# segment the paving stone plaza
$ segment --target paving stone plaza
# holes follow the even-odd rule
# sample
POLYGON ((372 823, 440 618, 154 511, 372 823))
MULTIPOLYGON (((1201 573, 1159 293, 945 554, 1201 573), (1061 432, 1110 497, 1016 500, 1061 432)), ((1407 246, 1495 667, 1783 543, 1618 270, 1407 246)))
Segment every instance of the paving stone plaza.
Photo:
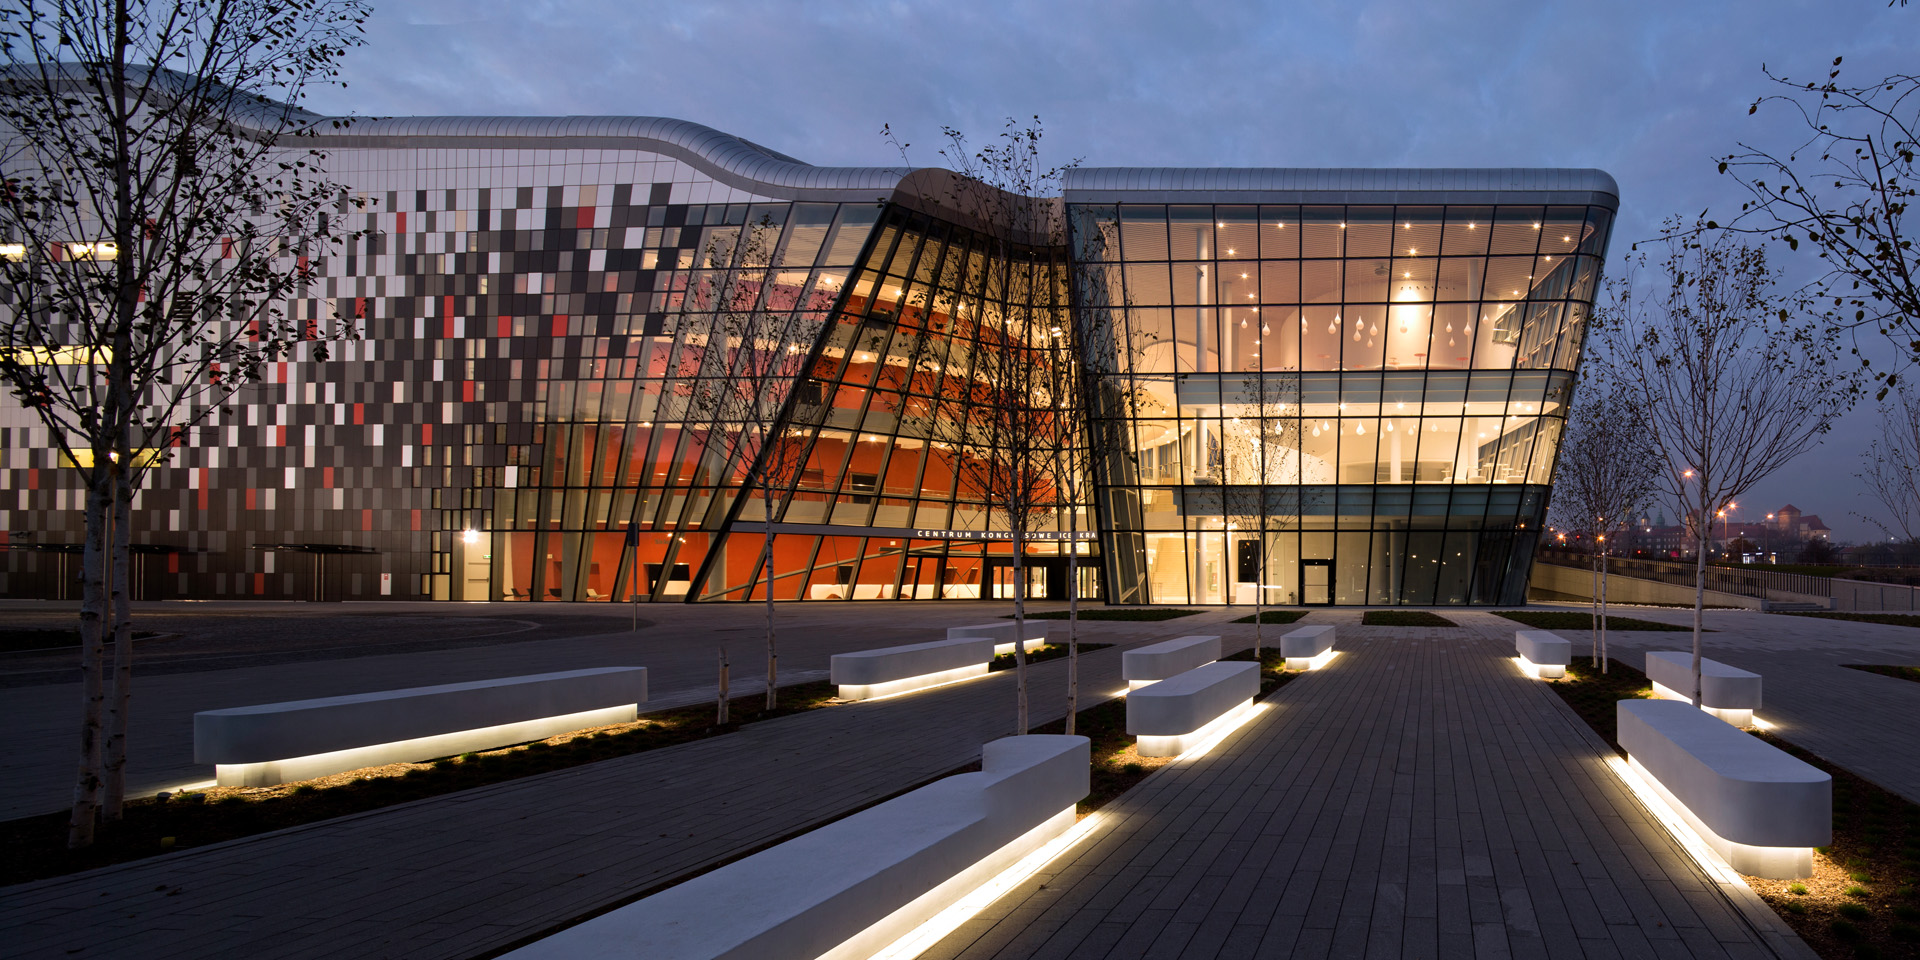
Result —
MULTIPOLYGON (((1337 625, 1342 656, 1278 689, 1252 719, 1202 755, 1174 760, 1102 809, 1087 836, 922 955, 932 957, 1813 956, 1750 889, 1704 870, 1607 767, 1611 751, 1555 693, 1515 668, 1512 622, 1482 611, 1446 611, 1453 628, 1363 627, 1357 610, 1317 610, 1300 623, 1337 625)), ((1013 732, 1013 676, 999 673, 951 686, 749 724, 736 733, 50 880, 0 888, 0 924, 16 957, 486 957, 957 770, 979 757, 982 743, 1013 732)), ((191 759, 191 713, 220 707, 582 667, 644 664, 653 676, 647 709, 710 699, 716 648, 729 646, 740 692, 752 691, 760 609, 650 605, 637 632, 624 618, 548 605, 537 618, 499 605, 380 608, 380 620, 426 618, 391 646, 351 642, 355 607, 207 605, 192 617, 281 617, 310 641, 279 659, 209 651, 169 659, 156 653, 138 677, 131 784, 148 791, 212 776, 191 759)), ((1710 610, 1707 655, 1767 677, 1765 717, 1780 737, 1920 802, 1920 685, 1837 666, 1841 663, 1913 663, 1920 642, 1909 628, 1710 610)), ((60 809, 69 788, 68 727, 80 694, 62 667, 16 656, 0 668, 0 720, 13 732, 0 804, 9 818, 60 809)), ((832 653, 927 639, 1003 612, 977 603, 919 603, 907 618, 896 604, 785 606, 780 610, 784 680, 820 679, 832 653)), ((1229 653, 1253 642, 1240 610, 1216 609, 1164 623, 1088 622, 1081 680, 1089 696, 1116 696, 1124 650, 1189 633, 1221 633, 1229 653)), ((1032 667, 1035 724, 1065 713, 1065 661, 1032 667)), ((1685 645, 1687 634, 1614 633, 1616 658, 1685 645)), ((61 615, 42 604, 6 603, 21 622, 61 615)), ((1681 623, 1689 612, 1634 609, 1633 616, 1681 623)), ((1584 656, 1586 634, 1562 631, 1584 656)))

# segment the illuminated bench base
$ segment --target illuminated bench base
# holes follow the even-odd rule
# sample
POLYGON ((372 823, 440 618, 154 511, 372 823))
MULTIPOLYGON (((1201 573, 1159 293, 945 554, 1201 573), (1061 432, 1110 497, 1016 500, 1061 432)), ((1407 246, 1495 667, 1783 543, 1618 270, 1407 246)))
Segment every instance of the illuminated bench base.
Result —
POLYGON ((830 679, 838 688, 838 696, 845 700, 858 700, 893 695, 985 675, 992 656, 994 637, 975 636, 882 648, 835 655, 830 658, 830 679))
POLYGON ((1532 676, 1543 679, 1558 679, 1564 677, 1571 658, 1571 643, 1548 631, 1521 630, 1515 633, 1515 646, 1522 669, 1532 676))
MULTIPOLYGON (((1753 710, 1749 708, 1727 708, 1703 706, 1701 711, 1734 726, 1743 728, 1753 726, 1753 710)), ((1691 697, 1656 681, 1652 681, 1652 687, 1655 697, 1662 699, 1691 703, 1691 697)))
POLYGON ((1286 660, 1285 666, 1287 670, 1302 671, 1320 668, 1332 660, 1336 629, 1330 625, 1316 625, 1297 629, 1286 634, 1281 638, 1281 651, 1286 660))
POLYGON ((1718 836, 1631 755, 1627 764, 1658 797, 1662 800, 1716 853, 1738 872, 1750 876, 1778 879, 1808 878, 1813 873, 1812 846, 1796 847, 1767 847, 1737 843, 1718 836))
POLYGON ((267 786, 310 779, 361 768, 396 763, 409 763, 546 738, 585 728, 631 722, 637 718, 637 704, 621 706, 476 729, 272 761, 236 764, 215 764, 217 784, 221 786, 267 786))
MULTIPOLYGON (((1013 654, 1017 624, 1013 621, 1007 620, 949 628, 946 635, 949 640, 981 638, 990 638, 994 641, 993 656, 1013 654)), ((1029 620, 1025 623, 1027 635, 1025 645, 1027 652, 1031 653, 1045 646, 1050 628, 1046 621, 1029 620)))
POLYGON ((1177 675, 1186 671, 1219 660, 1222 651, 1221 638, 1216 635, 1195 635, 1181 637, 1122 652, 1123 676, 1129 683, 1129 689, 1136 689, 1177 675))
POLYGON ((1537 664, 1522 655, 1514 658, 1522 670, 1529 676, 1541 679, 1560 679, 1565 676, 1566 664, 1537 664))
POLYGON ((1621 700, 1616 707, 1618 743, 1628 755, 1628 766, 1660 796, 1701 839, 1740 873, 1783 880, 1811 875, 1811 848, 1831 843, 1831 776, 1678 700, 1621 700))
POLYGON ((872 684, 840 684, 837 688, 837 696, 843 700, 863 700, 896 695, 986 675, 988 671, 988 663, 978 664, 872 684))
MULTIPOLYGON (((1761 706, 1762 679, 1760 675, 1703 657, 1701 661, 1701 710, 1736 727, 1751 727, 1753 711, 1761 706)), ((1658 697, 1689 702, 1692 685, 1691 653, 1680 651, 1650 651, 1645 654, 1645 671, 1658 697)))
POLYGON ((1142 735, 1137 737, 1136 750, 1142 757, 1175 757, 1186 753, 1244 722, 1257 709, 1249 698, 1199 729, 1184 735, 1166 736, 1142 735))
POLYGON ((1076 803, 1088 794, 1089 740, 1075 736, 1034 735, 997 740, 983 747, 982 771, 949 777, 560 932, 506 955, 513 960, 639 960, 798 960, 866 958, 893 944, 1015 863, 1074 827, 1076 803))
POLYGON ((545 738, 583 728, 632 721, 647 696, 645 667, 604 667, 203 711, 194 715, 194 753, 196 762, 214 765, 220 785, 263 786, 333 774, 374 765, 425 760, 545 738))
POLYGON ((1208 739, 1208 727, 1229 714, 1250 705, 1259 688, 1258 666, 1251 662, 1220 662, 1204 665, 1131 692, 1127 698, 1127 733, 1138 738, 1136 748, 1142 757, 1175 756, 1208 739))

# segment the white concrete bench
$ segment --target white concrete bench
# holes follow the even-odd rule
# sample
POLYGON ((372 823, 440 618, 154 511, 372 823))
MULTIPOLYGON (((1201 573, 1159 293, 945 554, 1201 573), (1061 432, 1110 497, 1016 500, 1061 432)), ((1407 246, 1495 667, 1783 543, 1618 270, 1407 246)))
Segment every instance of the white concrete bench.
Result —
POLYGON ((1285 659, 1285 668, 1289 670, 1305 670, 1316 669, 1330 660, 1335 641, 1335 627, 1331 625, 1314 625, 1296 629, 1281 637, 1281 651, 1285 659))
MULTIPOLYGON (((1704 711, 1738 727, 1752 726, 1752 712, 1761 706, 1761 676, 1703 657, 1701 661, 1701 706, 1704 711)), ((1692 702, 1692 653, 1680 651, 1648 651, 1645 656, 1645 674, 1653 684, 1654 693, 1661 698, 1692 702)))
POLYGON ((1231 723, 1259 691, 1258 665, 1252 662, 1220 662, 1207 664, 1130 692, 1126 702, 1127 734, 1137 736, 1137 752, 1145 757, 1177 756, 1212 736, 1219 723, 1231 723))
POLYGON ((1122 652, 1123 676, 1129 683, 1130 689, 1137 689, 1148 684, 1169 678, 1199 666, 1216 661, 1220 658, 1222 649, 1221 637, 1216 635, 1193 635, 1160 642, 1122 652))
POLYGON ((722 960, 807 960, 872 956, 1074 824, 1076 803, 1088 794, 1089 742, 1085 737, 1034 735, 1001 739, 983 747, 983 771, 949 777, 560 932, 506 955, 514 960, 722 960))
MULTIPOLYGON (((1013 654, 1017 626, 1016 621, 1006 620, 948 628, 947 639, 990 637, 995 641, 994 656, 1013 654)), ((1047 621, 1030 620, 1026 620, 1026 651, 1032 652, 1045 646, 1049 632, 1049 625, 1047 621)))
POLYGON ((1684 703, 1658 700, 1622 700, 1617 703, 1617 738, 1631 765, 1737 872, 1782 880, 1812 874, 1812 848, 1831 842, 1831 776, 1684 703))
POLYGON ((645 667, 604 667, 205 711, 194 714, 194 761, 215 764, 217 782, 223 786, 264 786, 313 778, 370 766, 425 760, 545 738, 583 728, 633 721, 647 696, 645 667))
POLYGON ((993 655, 993 637, 980 636, 955 638, 833 655, 830 659, 830 679, 838 688, 838 696, 845 700, 860 700, 906 692, 986 674, 993 655))
POLYGON ((1533 676, 1546 679, 1556 679, 1564 677, 1572 655, 1572 647, 1570 642, 1548 631, 1521 630, 1515 632, 1515 647, 1523 669, 1533 676))

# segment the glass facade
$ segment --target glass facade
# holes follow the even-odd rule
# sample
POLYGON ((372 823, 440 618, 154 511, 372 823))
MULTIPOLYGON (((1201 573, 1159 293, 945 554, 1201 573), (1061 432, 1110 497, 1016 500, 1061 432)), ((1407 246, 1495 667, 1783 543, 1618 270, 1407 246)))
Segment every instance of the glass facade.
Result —
POLYGON ((1115 601, 1154 603, 1405 604, 1521 603, 1606 242, 1611 210, 1595 205, 1188 205, 1120 203, 1074 207, 1079 312, 1097 344, 1101 431, 1128 454, 1101 458, 1100 495, 1115 601))
POLYGON ((1064 504, 1056 470, 1080 461, 1059 446, 1080 440, 1047 396, 1036 402, 1032 393, 1077 391, 1080 380, 1072 358, 1064 251, 1008 246, 982 234, 901 207, 889 205, 820 342, 781 432, 797 470, 775 471, 771 499, 756 484, 728 526, 728 557, 757 557, 769 529, 775 538, 771 576, 747 563, 716 564, 703 599, 764 598, 769 588, 777 599, 944 599, 1012 596, 1012 542, 1001 519, 1008 493, 1023 494, 1035 507, 1025 564, 1029 597, 1062 597, 1069 569, 1077 569, 1082 597, 1098 598, 1098 570, 1089 510, 1064 504), (1031 466, 1031 487, 1019 489, 1021 468, 1031 466))
MULTIPOLYGON (((356 335, 326 356, 298 351, 203 424, 153 472, 135 508, 135 597, 560 601, 906 600, 1078 595, 1120 603, 1512 604, 1522 599, 1609 227, 1614 187, 1598 171, 1499 171, 1510 186, 1471 185, 1477 171, 1358 172, 1436 181, 1382 192, 1298 186, 1223 191, 1170 185, 1163 171, 1076 171, 1075 178, 1134 183, 1105 190, 1067 188, 1062 244, 1035 248, 997 239, 888 168, 813 168, 704 127, 654 118, 405 119, 363 122, 328 144, 330 173, 373 205, 345 225, 371 233, 314 265, 319 280, 287 309, 327 333, 351 323, 356 335), (1021 483, 1033 518, 1019 585, 1001 502, 1021 483)), ((81 497, 31 416, 0 398, 1 595, 70 597, 81 497)), ((1323 179, 1343 171, 1198 171, 1205 176, 1323 179)))

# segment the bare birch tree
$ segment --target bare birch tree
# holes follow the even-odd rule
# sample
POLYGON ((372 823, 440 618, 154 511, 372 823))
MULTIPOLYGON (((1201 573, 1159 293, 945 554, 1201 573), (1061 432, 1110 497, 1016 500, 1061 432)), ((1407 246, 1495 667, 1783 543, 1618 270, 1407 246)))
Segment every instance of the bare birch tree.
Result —
POLYGON ((1657 485, 1677 504, 1694 541, 1696 566, 1691 697, 1699 704, 1705 570, 1715 513, 1813 446, 1851 399, 1857 384, 1839 368, 1836 332, 1813 315, 1805 300, 1780 291, 1779 273, 1768 264, 1766 249, 1728 232, 1669 220, 1663 253, 1649 268, 1645 253, 1629 258, 1624 275, 1611 282, 1598 327, 1615 365, 1616 382, 1627 389, 1649 438, 1662 452, 1657 485))
MULTIPOLYGON (((1253 656, 1258 663, 1263 645, 1264 584, 1268 555, 1266 535, 1271 493, 1276 485, 1290 487, 1299 481, 1284 475, 1290 464, 1298 472, 1300 382, 1297 374, 1267 373, 1261 368, 1222 382, 1225 477, 1221 488, 1222 510, 1230 530, 1252 530, 1259 546, 1253 594, 1255 637, 1253 656)), ((1264 369, 1264 336, 1260 339, 1256 360, 1264 369)))
POLYGON ((715 474, 738 484, 737 498, 759 491, 764 505, 765 537, 753 578, 765 575, 766 710, 776 709, 778 668, 773 560, 774 524, 806 456, 807 425, 819 412, 794 391, 825 325, 830 294, 776 282, 775 257, 782 227, 768 216, 752 223, 718 231, 704 250, 703 270, 689 287, 687 321, 705 342, 699 375, 689 381, 684 398, 685 420, 701 432, 702 455, 715 474))
POLYGON ((299 108, 310 86, 335 84, 339 61, 360 39, 368 8, 356 0, 153 0, 22 0, 0 14, 0 148, 0 373, 86 487, 81 634, 84 700, 69 845, 90 845, 98 813, 117 820, 123 798, 132 637, 127 578, 132 499, 148 472, 274 359, 325 359, 327 341, 353 332, 334 318, 288 312, 288 299, 312 296, 308 283, 344 238, 336 218, 351 206, 319 170, 323 156, 299 140, 338 125, 299 108), (106 670, 106 634, 113 636, 112 670, 106 670))
POLYGON ((1801 121, 1801 138, 1787 149, 1767 149, 1746 144, 1722 160, 1718 168, 1748 188, 1753 197, 1729 226, 1780 238, 1796 250, 1803 241, 1815 251, 1827 270, 1820 285, 1828 314, 1835 324, 1852 331, 1876 332, 1892 340, 1904 362, 1876 372, 1882 398, 1897 382, 1900 367, 1920 359, 1920 258, 1913 227, 1904 220, 1920 193, 1915 151, 1920 150, 1920 75, 1894 74, 1863 85, 1841 82, 1841 58, 1836 57, 1824 79, 1800 82, 1765 72, 1779 92, 1756 99, 1748 113, 1788 111, 1801 121))
POLYGON ((1920 389, 1905 383, 1894 392, 1892 399, 1884 401, 1881 412, 1880 435, 1870 445, 1863 460, 1864 466, 1855 476, 1862 480, 1868 492, 1883 508, 1873 516, 1861 516, 1892 537, 1897 533, 1902 542, 1912 544, 1920 535, 1920 389))
POLYGON ((1662 461, 1659 451, 1653 447, 1644 412, 1636 407, 1630 394, 1593 373, 1609 369, 1607 356, 1590 354, 1586 361, 1589 372, 1579 397, 1569 414, 1565 435, 1561 443, 1551 509, 1558 527, 1588 533, 1592 549, 1590 565, 1594 574, 1592 663, 1603 672, 1607 672, 1606 617, 1607 562, 1618 533, 1631 526, 1634 514, 1651 500, 1662 461))
POLYGON ((942 155, 952 167, 935 200, 979 236, 978 253, 955 298, 950 335, 956 349, 945 359, 921 358, 915 373, 938 382, 923 410, 907 417, 950 461, 964 491, 984 501, 989 524, 998 521, 1010 534, 1014 591, 1017 734, 1029 732, 1025 591, 1027 548, 1042 523, 1067 506, 1060 478, 1067 465, 1062 454, 1080 443, 1070 417, 1072 401, 1059 396, 1073 378, 1060 368, 1074 357, 1066 268, 1067 229, 1058 188, 1066 167, 1044 168, 1041 157, 1042 128, 1037 117, 1025 127, 1011 118, 995 141, 974 150, 962 132, 945 127, 942 155))

